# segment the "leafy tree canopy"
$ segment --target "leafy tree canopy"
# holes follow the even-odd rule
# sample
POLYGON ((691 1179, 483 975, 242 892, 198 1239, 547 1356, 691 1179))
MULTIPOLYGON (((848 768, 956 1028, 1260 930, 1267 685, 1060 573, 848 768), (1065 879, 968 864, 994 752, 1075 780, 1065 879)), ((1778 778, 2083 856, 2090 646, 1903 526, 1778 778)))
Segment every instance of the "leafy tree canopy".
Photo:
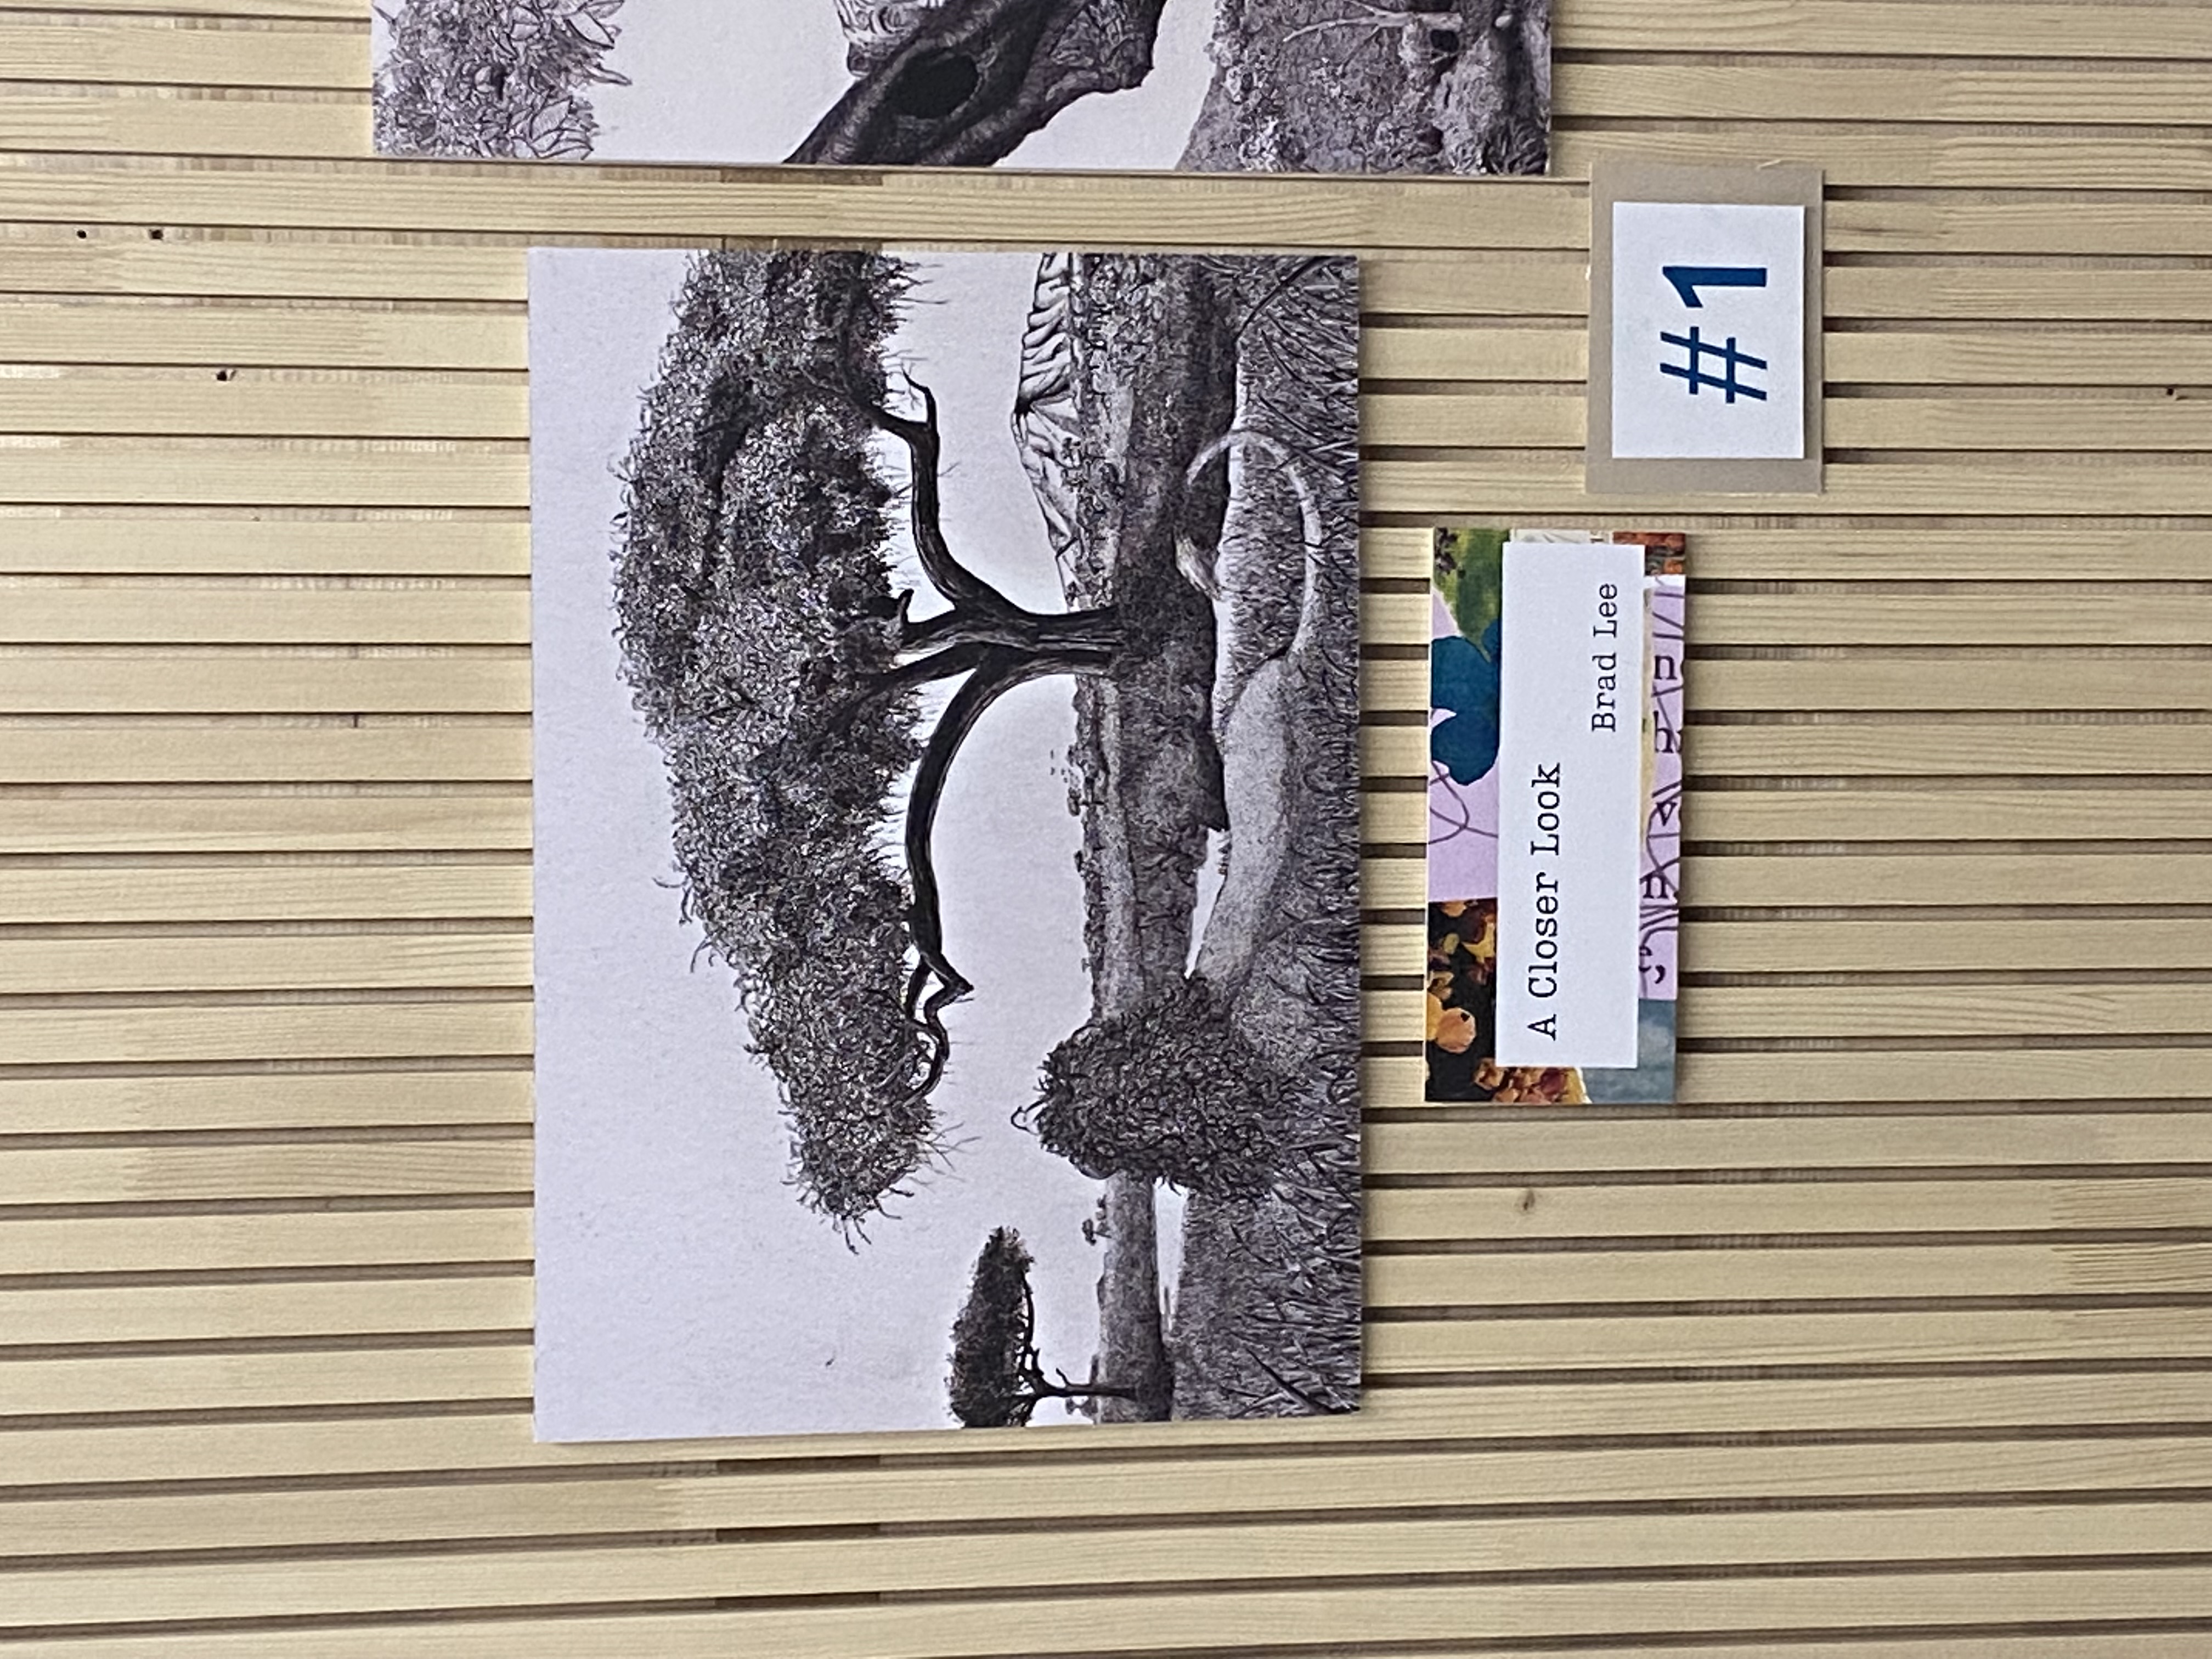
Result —
POLYGON ((1282 1109, 1285 1081, 1267 1056, 1237 1029, 1221 997, 1203 981, 1191 977, 1138 1010, 1096 1018, 1054 1048, 1041 1067, 1040 1095, 1018 1118, 1034 1127, 1043 1146, 1095 1179, 1121 1173, 1168 1181, 1193 1191, 1223 1195, 1251 1194, 1265 1188, 1282 1109))
POLYGON ((931 842, 937 808, 956 754, 989 706, 1009 689, 1046 674, 1103 672, 1126 647, 1121 618, 1110 606, 1048 614, 1024 611, 963 564, 939 526, 939 440, 934 398, 919 385, 920 417, 890 411, 882 359, 911 274, 895 260, 855 252, 704 255, 692 264, 629 456, 614 587, 625 677, 667 757, 674 799, 674 842, 690 912, 735 973, 756 1044, 781 1083, 804 1200, 848 1227, 878 1208, 935 1148, 930 1094, 943 1078, 951 1043, 940 1012, 973 989, 947 957, 931 842), (893 594, 886 513, 892 501, 868 446, 879 431, 907 448, 915 557, 945 609, 916 619, 912 590, 893 594), (925 738, 920 731, 919 688, 961 680, 925 738), (886 848, 892 796, 904 779, 902 858, 886 848))
POLYGON ((391 34, 389 52, 377 76, 375 143, 384 153, 580 160, 591 153, 599 124, 584 91, 588 86, 629 84, 604 62, 620 32, 611 20, 624 0, 410 0, 383 15, 391 34))
POLYGON ((1025 1386, 1033 1346, 1033 1310, 1027 1276, 1033 1259, 1018 1232, 1002 1226, 991 1233, 975 1266, 970 1293, 955 1322, 948 1390, 951 1411, 964 1426, 1000 1426, 1025 1422, 1036 1402, 1025 1386))
POLYGON ((915 693, 902 689, 856 705, 833 690, 894 668, 898 647, 884 511, 891 498, 867 453, 872 426, 846 388, 883 395, 879 354, 909 278, 897 262, 864 253, 702 256, 685 281, 629 461, 613 588, 625 678, 668 763, 686 908, 735 975, 756 1045, 778 1078, 793 1129, 797 1178, 805 1201, 842 1223, 863 1218, 930 1153, 933 1123, 925 1093, 938 1060, 932 1037, 906 1016, 907 887, 880 834, 885 798, 918 756, 915 693))

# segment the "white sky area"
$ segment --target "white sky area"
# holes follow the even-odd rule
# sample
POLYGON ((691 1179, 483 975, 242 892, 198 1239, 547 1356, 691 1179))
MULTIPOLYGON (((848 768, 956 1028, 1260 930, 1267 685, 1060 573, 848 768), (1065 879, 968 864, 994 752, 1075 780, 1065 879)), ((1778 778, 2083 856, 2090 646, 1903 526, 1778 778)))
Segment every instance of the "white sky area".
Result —
MULTIPOLYGON (((593 159, 612 161, 750 164, 779 161, 793 151, 852 83, 834 0, 628 0, 612 20, 620 32, 608 66, 629 78, 629 87, 595 87, 587 93, 601 125, 593 159)), ((1152 72, 1143 85, 1125 93, 1081 98, 1000 165, 1036 169, 1169 169, 1176 166, 1212 74, 1206 52, 1213 21, 1211 0, 1167 0, 1152 72)))
MULTIPOLYGON (((1069 679, 1048 678, 1014 690, 987 715, 955 764, 935 834, 949 952, 977 989, 947 1017, 956 1048, 937 1103, 963 1146, 854 1253, 787 1188, 787 1135, 766 1069, 746 1054, 727 970, 693 957, 700 931, 679 920, 665 768, 620 683, 609 604, 611 526, 621 501, 614 466, 628 447, 687 256, 665 252, 538 249, 530 262, 535 677, 538 1435, 549 1440, 654 1438, 950 1425, 943 1388, 949 1337, 974 1259, 994 1225, 1017 1225, 1039 1261, 1035 1281, 1045 1361, 1081 1376, 1096 1344, 1097 1251, 1079 1236, 1100 1190, 1007 1121, 1031 1095, 1041 1058, 1089 1013, 1077 824, 1059 774, 1073 734, 1069 679)), ((1036 256, 972 256, 926 262, 894 355, 938 392, 945 440, 945 531, 969 564, 1023 604, 1056 610, 1061 602, 1042 520, 1006 428, 1036 256)), ((1164 1244, 1180 1227, 1163 1202, 1164 1244)))

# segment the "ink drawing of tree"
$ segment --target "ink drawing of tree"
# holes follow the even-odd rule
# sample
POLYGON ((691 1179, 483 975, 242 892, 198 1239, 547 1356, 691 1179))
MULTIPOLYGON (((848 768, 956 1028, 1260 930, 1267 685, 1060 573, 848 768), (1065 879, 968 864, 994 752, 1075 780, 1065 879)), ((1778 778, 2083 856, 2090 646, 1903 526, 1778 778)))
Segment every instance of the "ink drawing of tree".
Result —
POLYGON ((909 276, 896 261, 858 252, 702 258, 687 283, 628 464, 628 501, 616 558, 615 600, 626 679, 670 766, 686 907, 735 974, 756 1048, 776 1075, 792 1124, 798 1182, 805 1201, 842 1225, 861 1222, 928 1159, 938 1144, 933 1097, 951 1050, 942 1012, 972 989, 947 951, 931 842, 937 811, 954 760, 985 710, 1012 688, 1042 676, 1103 671, 1127 644, 1112 606, 1039 614, 1015 605, 963 563, 940 529, 937 407, 927 387, 890 386, 880 359, 909 276), (928 596, 893 589, 888 487, 869 451, 880 430, 911 458, 909 518, 928 596), (933 726, 924 729, 919 693, 941 682, 957 684, 933 726), (884 851, 885 825, 896 819, 897 856, 884 851))

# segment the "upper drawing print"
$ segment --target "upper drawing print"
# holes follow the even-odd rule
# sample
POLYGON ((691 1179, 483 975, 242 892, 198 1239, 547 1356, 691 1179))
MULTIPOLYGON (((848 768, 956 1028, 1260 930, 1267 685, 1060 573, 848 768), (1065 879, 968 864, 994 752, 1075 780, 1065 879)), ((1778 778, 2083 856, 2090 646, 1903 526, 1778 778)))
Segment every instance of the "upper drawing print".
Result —
POLYGON ((375 11, 374 144, 385 155, 723 164, 799 163, 1356 173, 1540 173, 1547 167, 1550 102, 1550 0, 391 0, 375 11))

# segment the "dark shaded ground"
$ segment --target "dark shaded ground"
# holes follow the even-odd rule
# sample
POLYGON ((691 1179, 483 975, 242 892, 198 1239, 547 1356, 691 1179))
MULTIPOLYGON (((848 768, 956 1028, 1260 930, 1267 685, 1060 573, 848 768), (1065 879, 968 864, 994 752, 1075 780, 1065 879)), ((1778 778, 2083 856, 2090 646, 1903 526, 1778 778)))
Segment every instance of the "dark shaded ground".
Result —
MULTIPOLYGON (((1174 538, 1186 511, 1181 477, 1189 459, 1234 421, 1233 323, 1212 283, 1185 261, 1138 257, 1079 258, 1069 331, 1073 352, 1076 453, 1069 457, 1067 499, 1076 533, 1060 550, 1070 607, 1113 603, 1140 618, 1146 641, 1110 675, 1078 682, 1071 805, 1082 820, 1086 944, 1097 1017, 1131 1012, 1163 996, 1182 978, 1208 826, 1221 822, 1219 763, 1206 720, 1216 641, 1211 607, 1175 567, 1174 538), (1164 338, 1184 349, 1158 350, 1164 338)), ((1099 1401, 1102 1421, 1167 1417, 1174 1383, 1162 1339, 1152 1182, 1124 1176, 1108 1184, 1113 1231, 1101 1284, 1100 1376, 1139 1385, 1142 1400, 1099 1401)))
MULTIPOLYGON (((1216 643, 1212 608, 1175 566, 1175 536, 1186 518, 1182 475, 1188 460, 1235 420, 1234 319, 1217 283, 1187 260, 1139 257, 1083 258, 1074 324, 1082 458, 1074 470, 1078 534, 1063 563, 1069 605, 1112 603, 1137 621, 1146 642, 1109 677, 1085 678, 1077 688, 1075 765, 1080 777, 1087 939, 1097 1013, 1127 1012, 1164 994, 1184 971, 1207 826, 1221 823, 1219 765, 1207 719, 1216 643)), ((1210 517, 1221 512, 1217 484, 1210 517)), ((1203 520, 1207 502, 1188 509, 1203 520)))
POLYGON ((1158 1217, 1153 1182, 1126 1174, 1108 1179, 1103 1197, 1104 1262, 1098 1285, 1100 1330, 1096 1375, 1132 1392, 1134 1399, 1104 1397, 1097 1401, 1097 1414, 1102 1421, 1158 1420, 1170 1416, 1174 1391, 1174 1375, 1164 1340, 1158 1270, 1158 1217))
POLYGON ((1282 854, 1263 890, 1230 916, 1218 905, 1200 968, 1223 975, 1236 1027, 1288 1080, 1273 1182, 1258 1197, 1192 1196, 1187 1211, 1184 1261, 1169 1346, 1176 1365, 1178 1417, 1284 1415, 1352 1409, 1357 1402, 1360 1362, 1358 636, 1357 279, 1348 262, 1317 261, 1289 280, 1250 270, 1243 282, 1248 318, 1240 337, 1240 425, 1273 436, 1291 451, 1316 500, 1324 538, 1310 596, 1299 505, 1279 463, 1248 456, 1217 564, 1232 641, 1215 704, 1235 707, 1221 739, 1230 752, 1231 870, 1257 855, 1254 840, 1273 836, 1282 854), (1282 744, 1279 795, 1245 783, 1237 750, 1282 744))
MULTIPOLYGON (((1085 259, 1073 323, 1085 453, 1072 493, 1080 532, 1062 559, 1071 605, 1111 600, 1154 619, 1154 647, 1078 690, 1077 784, 1096 1012, 1112 1015, 1156 1002, 1184 980, 1208 828, 1229 828, 1229 871, 1200 962, 1226 1000, 1237 1030, 1276 1072, 1254 1085, 1286 1102, 1267 1189, 1257 1196, 1190 1198, 1176 1316, 1167 1336, 1176 1416, 1274 1415, 1349 1409, 1356 1399, 1359 1361, 1356 397, 1357 301, 1348 260, 1173 261, 1085 259), (1244 452, 1235 460, 1237 501, 1224 519, 1230 467, 1216 463, 1182 501, 1189 459, 1233 425, 1263 433, 1291 452, 1316 502, 1324 534, 1311 605, 1302 505, 1279 460, 1244 452), (1218 613, 1176 564, 1175 528, 1194 541, 1223 588, 1218 613), (1216 685, 1217 617, 1227 635, 1216 685)), ((1101 1354, 1129 1346, 1109 1322, 1101 1354)), ((1128 1300, 1102 1285, 1102 1313, 1128 1300)))

